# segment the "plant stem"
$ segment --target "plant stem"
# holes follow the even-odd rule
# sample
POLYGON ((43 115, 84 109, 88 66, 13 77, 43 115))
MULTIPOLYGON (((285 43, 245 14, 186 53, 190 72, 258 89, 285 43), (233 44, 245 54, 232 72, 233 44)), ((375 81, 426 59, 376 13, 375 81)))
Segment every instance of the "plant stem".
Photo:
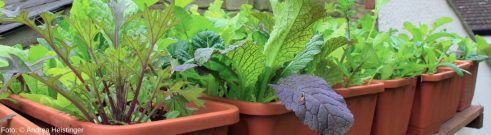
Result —
MULTIPOLYGON (((149 64, 150 58, 156 44, 160 37, 164 34, 168 21, 172 16, 170 12, 172 11, 170 11, 165 14, 165 17, 161 18, 161 16, 151 16, 152 13, 150 11, 146 10, 144 17, 146 15, 147 23, 150 29, 149 28, 150 41, 150 46, 148 50, 147 55, 145 59, 140 73, 133 99, 130 105, 130 108, 127 114, 127 116, 126 120, 127 120, 129 124, 131 120, 131 114, 134 112, 138 98, 142 85, 142 83, 144 78, 145 72, 149 64), (153 26, 154 26, 153 22, 159 22, 156 24, 160 24, 157 31, 154 31, 153 26), (156 20, 151 20, 154 19, 156 20), (157 20, 160 19, 162 20, 157 20)), ((168 7, 169 11, 170 7, 168 7)))
POLYGON ((33 25, 35 26, 27 25, 32 29, 39 35, 43 37, 48 43, 48 44, 52 49, 60 58, 65 65, 68 66, 71 71, 72 71, 85 87, 87 91, 91 91, 90 90, 89 86, 86 85, 85 81, 82 76, 80 72, 74 68, 72 64, 70 63, 68 59, 63 56, 60 51, 55 45, 53 42, 54 39, 53 38, 50 33, 51 33, 51 25, 49 24, 45 24, 47 25, 48 35, 40 34, 42 33, 37 26, 33 25))
POLYGON ((157 83, 156 87, 155 87, 151 97, 150 98, 147 104, 147 107, 145 107, 145 108, 141 114, 139 119, 135 122, 139 123, 142 120, 145 115, 144 114, 148 109, 149 108, 151 108, 152 104, 151 106, 152 101, 155 97, 157 95, 157 91, 159 90, 161 85, 160 85, 163 79, 164 78, 160 75, 159 75, 157 80, 159 80, 155 83, 157 83))
POLYGON ((43 83, 47 86, 49 87, 60 94, 68 100, 76 107, 80 110, 86 119, 90 121, 94 121, 94 120, 88 112, 81 104, 71 97, 57 86, 55 85, 57 84, 52 84, 50 83, 42 77, 38 75, 34 74, 29 74, 29 75, 43 83))
POLYGON ((259 95, 258 96, 257 95, 256 100, 261 101, 263 100, 265 94, 268 89, 268 84, 270 80, 273 69, 272 67, 267 67, 265 68, 264 77, 263 75, 262 79, 260 83, 260 86, 257 92, 255 93, 259 95))

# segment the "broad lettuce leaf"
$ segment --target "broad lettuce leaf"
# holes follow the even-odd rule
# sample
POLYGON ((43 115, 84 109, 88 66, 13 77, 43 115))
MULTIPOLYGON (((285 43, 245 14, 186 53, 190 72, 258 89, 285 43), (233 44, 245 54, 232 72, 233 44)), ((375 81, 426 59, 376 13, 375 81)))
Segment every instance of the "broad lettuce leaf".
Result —
POLYGON ((194 36, 200 32, 205 31, 213 31, 217 32, 219 31, 210 20, 203 16, 198 15, 190 14, 184 9, 180 7, 176 7, 174 8, 176 17, 176 21, 179 22, 171 31, 171 36, 174 36, 182 40, 186 40, 187 41, 191 40, 194 36))
POLYGON ((218 33, 211 31, 205 31, 197 33, 197 35, 192 38, 192 44, 194 48, 209 48, 224 49, 224 40, 218 33))
POLYGON ((227 55, 231 60, 232 64, 231 65, 234 70, 240 79, 242 90, 244 90, 247 88, 254 87, 257 81, 259 76, 263 73, 264 67, 264 63, 265 57, 262 53, 262 47, 260 46, 254 45, 249 42, 243 46, 227 54, 227 55))
POLYGON ((264 53, 268 55, 267 57, 266 64, 267 67, 276 68, 283 65, 286 62, 292 60, 297 53, 304 48, 307 43, 308 43, 310 38, 314 35, 311 29, 312 29, 314 23, 321 18, 325 17, 324 10, 324 4, 318 4, 324 2, 321 0, 283 0, 285 1, 272 0, 273 11, 275 18, 276 23, 270 36, 270 38, 266 44, 264 49, 264 53))

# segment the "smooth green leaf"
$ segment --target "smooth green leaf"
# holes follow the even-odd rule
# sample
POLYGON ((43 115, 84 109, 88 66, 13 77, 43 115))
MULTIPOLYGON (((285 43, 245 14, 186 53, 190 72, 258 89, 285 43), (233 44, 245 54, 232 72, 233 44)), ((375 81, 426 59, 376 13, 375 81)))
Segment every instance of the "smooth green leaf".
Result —
POLYGON ((432 25, 433 28, 431 29, 433 29, 432 32, 435 28, 436 29, 442 26, 451 22, 452 22, 452 18, 448 17, 440 17, 442 18, 438 18, 432 25))

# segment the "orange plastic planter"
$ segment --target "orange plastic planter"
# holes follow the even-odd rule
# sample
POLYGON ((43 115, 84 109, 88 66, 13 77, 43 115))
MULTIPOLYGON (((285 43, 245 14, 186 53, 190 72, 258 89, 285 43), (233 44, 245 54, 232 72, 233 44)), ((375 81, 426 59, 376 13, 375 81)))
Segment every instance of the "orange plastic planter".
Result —
MULTIPOLYGON (((240 111, 240 122, 230 127, 230 134, 237 135, 314 135, 318 135, 315 131, 310 129, 297 118, 294 113, 286 109, 280 102, 266 103, 260 103, 248 102, 223 98, 205 96, 202 98, 234 105, 238 107, 240 111)), ((336 92, 343 96, 345 99, 349 109, 353 113, 355 120, 353 127, 348 131, 347 135, 369 135, 373 119, 373 115, 375 111, 375 105, 377 101, 377 94, 384 90, 383 83, 375 83, 367 85, 350 87, 348 88, 336 88, 336 92)))
POLYGON ((14 103, 8 101, 3 103, 15 109, 23 112, 35 118, 59 128, 83 128, 82 132, 78 134, 97 135, 117 134, 120 135, 139 135, 144 134, 148 135, 155 134, 167 135, 182 134, 202 134, 225 135, 227 134, 228 126, 239 121, 238 114, 238 109, 237 107, 221 103, 211 101, 207 101, 204 108, 202 108, 193 115, 179 118, 132 125, 101 125, 88 122, 83 122, 74 117, 54 109, 29 100, 16 95, 10 97, 18 102, 14 103))
POLYGON ((387 80, 375 81, 384 83, 385 91, 379 94, 377 102, 374 121, 372 129, 372 135, 402 135, 406 133, 409 121, 411 115, 411 111, 413 104, 416 86, 417 78, 406 78, 404 79, 391 80, 387 80))
POLYGON ((37 132, 34 131, 42 128, 33 123, 28 120, 15 112, 4 105, 0 104, 0 118, 3 118, 7 116, 12 114, 14 116, 7 125, 3 125, 6 126, 4 127, 10 130, 4 130, 6 131, 1 133, 3 134, 16 135, 49 135, 49 133, 47 132, 40 132, 42 131, 37 132))
POLYGON ((344 97, 348 106, 348 107, 354 116, 354 123, 352 127, 345 135, 370 135, 377 101, 378 94, 384 91, 384 83, 373 82, 373 83, 366 85, 347 87, 349 88, 335 88, 336 92, 344 97))
POLYGON ((318 135, 315 131, 310 129, 299 120, 292 111, 287 110, 280 102, 266 103, 259 103, 242 101, 216 97, 207 96, 203 96, 204 99, 206 99, 229 104, 234 105, 238 107, 240 111, 240 122, 231 126, 229 133, 235 135, 298 135, 318 135))
POLYGON ((465 74, 464 79, 463 77, 464 81, 461 90, 461 96, 459 104, 458 111, 462 111, 470 107, 475 91, 475 88, 477 76, 478 72, 479 62, 469 61, 462 61, 460 62, 467 63, 471 66, 468 69, 468 71, 472 74, 465 74))
MULTIPOLYGON (((248 102, 208 96, 202 98, 230 104, 237 106, 240 111, 240 122, 232 126, 230 134, 237 135, 319 135, 315 131, 310 129, 297 118, 294 113, 286 109, 280 102, 266 103, 260 103, 248 102)), ((370 133, 377 98, 377 94, 384 90, 382 83, 374 83, 367 85, 350 87, 348 88, 335 88, 336 92, 344 97, 351 112, 353 113, 355 121, 353 127, 345 135, 369 135, 370 133)))
POLYGON ((454 71, 443 68, 441 68, 438 73, 433 75, 423 74, 418 82, 415 97, 409 126, 407 134, 430 135, 438 131, 439 127, 446 121, 453 117, 457 110, 460 98, 461 91, 459 89, 461 85, 462 80, 454 71))

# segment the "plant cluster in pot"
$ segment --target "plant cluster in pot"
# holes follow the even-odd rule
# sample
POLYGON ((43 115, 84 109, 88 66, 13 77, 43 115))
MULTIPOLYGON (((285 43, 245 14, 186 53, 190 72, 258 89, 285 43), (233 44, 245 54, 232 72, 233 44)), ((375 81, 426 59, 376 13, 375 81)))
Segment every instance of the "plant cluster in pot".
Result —
POLYGON ((413 44, 399 39, 400 38, 394 30, 390 30, 386 32, 379 32, 372 30, 375 26, 378 13, 378 7, 373 16, 365 16, 358 22, 362 24, 360 29, 353 28, 351 37, 358 38, 356 41, 361 45, 354 45, 351 54, 356 54, 348 57, 347 61, 358 61, 358 64, 345 64, 348 65, 362 65, 360 69, 365 70, 358 73, 361 77, 367 79, 366 81, 377 83, 382 83, 384 91, 377 94, 376 102, 371 130, 365 131, 373 134, 382 135, 405 134, 408 126, 411 114, 417 81, 417 77, 424 72, 424 66, 418 62, 418 58, 414 52, 415 48, 413 44))
POLYGON ((458 56, 458 64, 463 65, 467 64, 471 66, 468 69, 469 73, 464 76, 462 84, 459 88, 461 92, 461 96, 458 111, 462 111, 470 107, 474 95, 479 63, 489 58, 488 54, 491 54, 491 48, 483 37, 477 36, 475 38, 475 42, 472 41, 472 39, 466 37, 462 37, 455 35, 457 41, 461 41, 458 44, 458 50, 456 51, 458 56))
POLYGON ((183 36, 180 41, 169 46, 173 57, 179 59, 180 64, 188 64, 192 66, 199 66, 195 69, 184 72, 182 77, 192 79, 207 89, 205 98, 238 106, 241 114, 241 121, 230 129, 232 134, 343 134, 350 128, 354 118, 348 109, 342 96, 338 95, 323 79, 309 75, 297 75, 305 73, 306 68, 316 55, 320 54, 325 43, 321 35, 314 35, 315 23, 326 17, 323 2, 315 0, 299 0, 271 1, 273 6, 273 13, 251 11, 252 6, 245 4, 235 16, 229 17, 224 11, 216 7, 221 7, 222 1, 216 0, 202 16, 191 11, 182 17, 196 20, 205 16, 208 21, 200 19, 200 24, 209 24, 209 20, 213 25, 207 28, 191 25, 182 26, 191 29, 198 29, 197 31, 183 36), (315 12, 319 14, 311 14, 315 12))
POLYGON ((425 73, 420 76, 417 86, 410 122, 408 129, 407 134, 432 134, 438 132, 439 127, 446 121, 452 118, 458 109, 459 101, 461 97, 461 85, 465 70, 464 69, 468 68, 468 64, 462 65, 458 65, 455 63, 457 56, 456 54, 450 53, 450 47, 459 42, 456 39, 455 34, 443 30, 439 31, 439 28, 443 25, 451 22, 451 18, 444 17, 437 19, 430 28, 425 24, 421 24, 420 26, 416 26, 410 23, 405 23, 404 27, 411 36, 405 34, 401 34, 401 39, 414 45, 416 55, 419 59, 419 63, 423 65, 425 73))
MULTIPOLYGON (((372 81, 373 78, 379 77, 381 73, 385 76, 391 76, 396 67, 397 61, 391 56, 396 55, 402 55, 404 54, 394 52, 390 42, 392 32, 376 32, 376 22, 379 8, 374 9, 374 15, 366 15, 357 19, 353 16, 356 14, 353 9, 354 1, 346 0, 341 0, 334 10, 328 10, 331 12, 336 12, 343 17, 337 18, 332 18, 320 24, 317 29, 322 33, 326 40, 326 44, 323 48, 321 55, 318 55, 312 64, 308 67, 307 72, 320 76, 336 86, 336 91, 344 96, 348 105, 354 116, 354 125, 347 134, 369 134, 375 131, 374 127, 378 127, 382 124, 376 122, 376 113, 383 113, 376 107, 386 106, 386 111, 395 111, 388 105, 379 103, 381 100, 379 96, 384 96, 384 86, 383 81, 372 81)), ((409 119, 409 113, 394 116, 390 113, 384 114, 384 118, 399 117, 409 119)), ((404 122, 394 124, 393 122, 390 126, 397 126, 392 128, 397 131, 404 130, 396 127, 404 127, 404 122)), ((383 6, 386 3, 380 0, 377 5, 383 6)), ((408 107, 401 107, 409 111, 412 103, 409 103, 408 107)), ((410 91, 405 93, 409 93, 408 102, 412 102, 410 91)), ((382 101, 388 99, 385 96, 382 101)), ((381 132, 376 133, 383 134, 381 132)))
POLYGON ((156 2, 122 0, 116 1, 88 0, 78 0, 73 3, 69 16, 46 12, 41 14, 42 24, 38 27, 35 21, 28 18, 27 12, 21 12, 18 16, 10 18, 1 18, 0 22, 15 22, 24 24, 30 27, 42 37, 38 40, 41 45, 33 46, 27 50, 17 47, 0 46, 1 50, 0 71, 6 85, 2 86, 3 94, 11 93, 10 97, 4 97, 3 103, 15 109, 58 128, 63 132, 77 134, 227 134, 227 126, 238 122, 238 107, 211 101, 204 101, 198 98, 204 90, 181 77, 181 73, 193 67, 188 65, 177 65, 175 60, 170 58, 167 46, 173 42, 175 38, 171 36, 172 30, 177 28, 178 21, 176 16, 180 13, 185 1, 176 1, 169 4, 164 4, 162 8, 147 8, 156 2), (162 67, 162 63, 171 63, 171 66, 162 67))

